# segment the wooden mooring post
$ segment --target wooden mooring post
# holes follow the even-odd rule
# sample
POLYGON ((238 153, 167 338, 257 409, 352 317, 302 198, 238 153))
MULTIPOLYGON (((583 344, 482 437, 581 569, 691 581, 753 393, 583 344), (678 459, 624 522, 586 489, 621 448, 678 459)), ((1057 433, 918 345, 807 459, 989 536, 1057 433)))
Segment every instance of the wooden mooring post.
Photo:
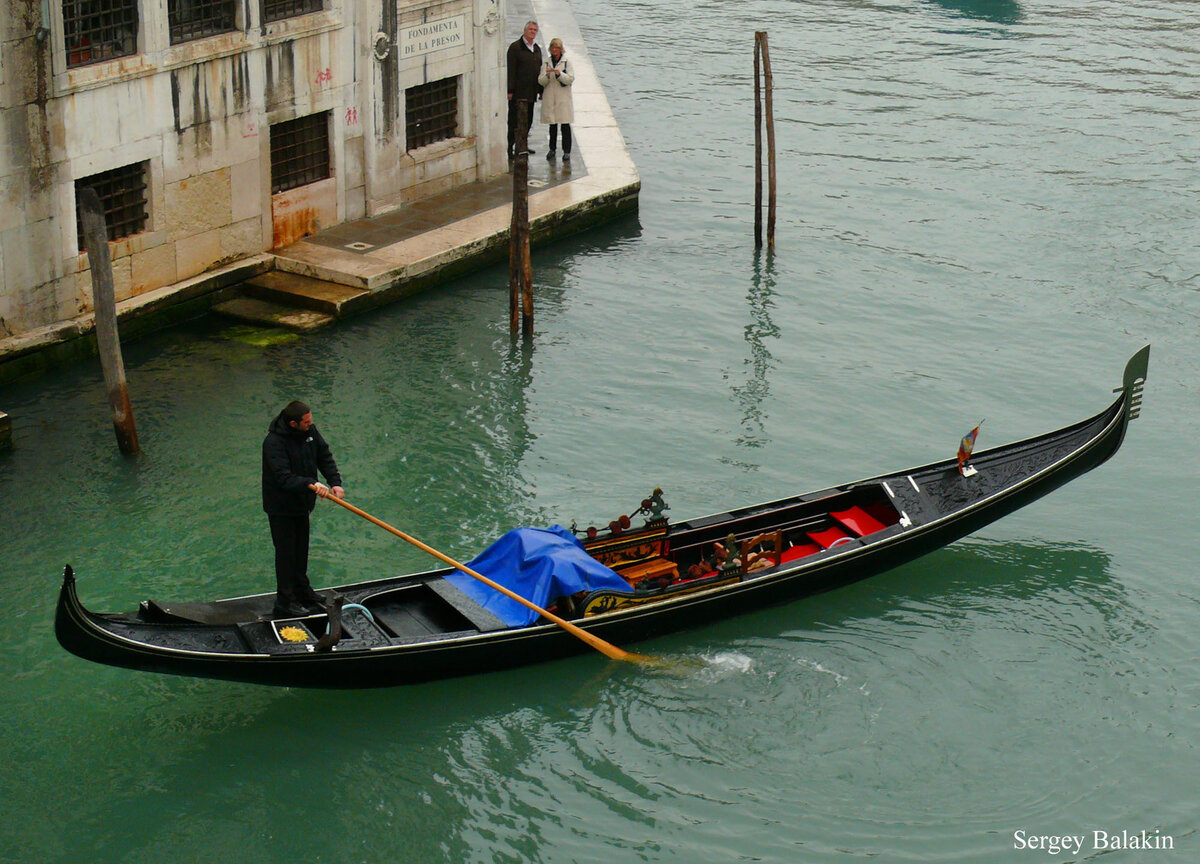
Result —
POLYGON ((533 336, 533 301, 528 198, 528 137, 527 120, 533 108, 531 101, 520 99, 517 112, 517 126, 515 133, 513 171, 513 194, 512 217, 510 227, 510 331, 515 334, 518 328, 518 305, 521 310, 523 336, 529 337, 533 336))
POLYGON ((119 339, 115 303, 115 293, 104 211, 97 193, 88 186, 79 190, 79 205, 86 250, 88 254, 92 285, 96 335, 100 360, 119 449, 123 454, 135 454, 139 452, 139 443, 126 381, 119 339))
POLYGON ((755 107, 755 246, 760 249, 763 245, 762 230, 762 129, 764 117, 764 95, 765 99, 765 114, 768 161, 768 199, 767 246, 773 250, 775 243, 776 201, 776 166, 773 112, 773 79, 769 57, 767 31, 755 31, 754 73, 755 107))

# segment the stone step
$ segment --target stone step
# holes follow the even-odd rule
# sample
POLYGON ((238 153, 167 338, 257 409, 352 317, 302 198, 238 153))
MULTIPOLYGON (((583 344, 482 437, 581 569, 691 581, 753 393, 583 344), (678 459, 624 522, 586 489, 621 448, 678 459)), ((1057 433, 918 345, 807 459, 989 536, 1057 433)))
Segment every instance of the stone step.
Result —
POLYGON ((316 243, 301 241, 274 251, 274 268, 279 271, 331 282, 367 291, 375 292, 392 285, 403 271, 403 265, 369 255, 316 243))
POLYGON ((281 328, 297 332, 308 332, 332 325, 338 320, 335 316, 319 311, 298 308, 252 297, 240 297, 213 306, 211 311, 232 319, 261 326, 281 328))
POLYGON ((338 318, 355 311, 360 311, 356 307, 370 304, 371 292, 355 287, 273 269, 244 282, 242 286, 244 293, 250 297, 323 313, 338 318))

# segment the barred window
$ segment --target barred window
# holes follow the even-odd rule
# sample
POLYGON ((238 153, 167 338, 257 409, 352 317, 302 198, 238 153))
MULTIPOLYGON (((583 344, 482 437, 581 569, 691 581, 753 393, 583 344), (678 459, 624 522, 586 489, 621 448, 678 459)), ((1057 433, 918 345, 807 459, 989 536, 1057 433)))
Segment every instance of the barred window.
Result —
POLYGON ((62 0, 64 39, 68 67, 76 67, 137 53, 138 17, 137 0, 62 0))
POLYGON ((85 249, 82 224, 78 203, 80 190, 89 186, 96 191, 102 206, 107 226, 107 237, 110 242, 145 231, 147 220, 147 184, 148 162, 141 162, 111 170, 80 179, 75 181, 76 201, 76 221, 79 250, 85 249))
POLYGON ((457 99, 459 78, 453 77, 413 87, 406 89, 406 150, 411 150, 455 136, 458 128, 458 108, 457 99))
POLYGON ((268 23, 315 12, 323 11, 323 0, 262 0, 262 10, 264 22, 268 23))
POLYGON ((171 44, 176 44, 226 32, 236 30, 236 0, 168 0, 168 9, 170 40, 171 44))
POLYGON ((278 193, 330 177, 329 112, 321 112, 270 126, 272 193, 278 193))

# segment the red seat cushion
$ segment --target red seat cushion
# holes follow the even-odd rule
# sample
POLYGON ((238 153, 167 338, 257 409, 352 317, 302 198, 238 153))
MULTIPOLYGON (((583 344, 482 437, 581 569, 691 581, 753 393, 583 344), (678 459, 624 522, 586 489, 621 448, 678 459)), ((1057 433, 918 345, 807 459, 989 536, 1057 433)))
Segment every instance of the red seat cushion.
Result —
POLYGON ((807 543, 794 545, 785 550, 781 557, 781 562, 786 563, 815 553, 820 551, 821 547, 813 543, 807 543))
POLYGON ((839 527, 834 526, 824 530, 813 532, 807 532, 808 537, 825 549, 829 549, 839 541, 845 538, 849 538, 849 535, 839 527))
POLYGON ((886 527, 883 523, 859 507, 853 506, 844 511, 829 514, 860 537, 882 530, 886 527))

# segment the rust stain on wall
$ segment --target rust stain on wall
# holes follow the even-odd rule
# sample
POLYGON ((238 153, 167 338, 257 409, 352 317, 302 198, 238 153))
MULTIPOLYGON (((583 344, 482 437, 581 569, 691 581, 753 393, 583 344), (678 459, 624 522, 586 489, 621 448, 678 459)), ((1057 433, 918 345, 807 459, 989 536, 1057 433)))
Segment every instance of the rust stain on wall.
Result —
POLYGON ((336 180, 328 179, 305 185, 273 195, 271 201, 273 249, 288 245, 317 232, 337 221, 338 215, 337 209, 336 180))
POLYGON ((311 207, 293 208, 283 207, 277 208, 273 207, 272 217, 273 237, 273 248, 278 248, 289 245, 317 232, 319 225, 317 210, 311 207))

